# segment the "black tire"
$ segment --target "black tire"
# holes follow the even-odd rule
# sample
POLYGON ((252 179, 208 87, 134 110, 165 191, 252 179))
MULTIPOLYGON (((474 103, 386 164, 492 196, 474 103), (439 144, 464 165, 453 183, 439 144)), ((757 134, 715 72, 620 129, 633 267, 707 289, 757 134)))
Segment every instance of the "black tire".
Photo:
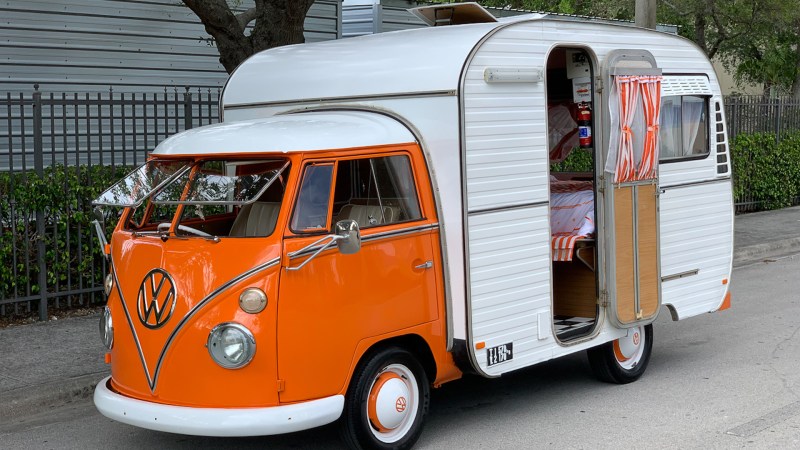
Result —
MULTIPOLYGON (((428 378, 422 366, 410 352, 398 347, 388 347, 377 351, 365 357, 355 371, 346 395, 344 409, 340 422, 340 435, 345 444, 351 449, 407 449, 413 446, 421 434, 425 417, 428 411, 430 399, 430 388, 428 378), (409 412, 405 415, 399 425, 382 432, 379 426, 375 426, 370 416, 374 403, 370 403, 370 394, 374 387, 378 387, 381 380, 385 380, 380 386, 387 384, 385 379, 391 379, 395 386, 403 386, 409 390, 408 399, 397 397, 397 407, 409 412), (402 383, 398 384, 398 377, 402 383)), ((401 410, 397 409, 399 415, 401 410)))
POLYGON ((641 347, 634 352, 634 356, 627 360, 621 362, 618 354, 620 342, 623 338, 587 350, 587 354, 590 365, 596 377, 601 381, 618 384, 626 384, 637 380, 646 371, 652 351, 653 339, 653 327, 651 323, 643 327, 631 328, 632 333, 636 330, 643 331, 644 342, 640 343, 641 347))

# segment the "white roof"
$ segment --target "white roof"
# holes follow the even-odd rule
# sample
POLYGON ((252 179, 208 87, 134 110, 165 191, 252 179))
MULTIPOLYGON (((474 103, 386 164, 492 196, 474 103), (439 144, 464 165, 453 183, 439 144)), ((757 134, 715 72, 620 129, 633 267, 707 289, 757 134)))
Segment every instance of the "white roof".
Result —
POLYGON ((254 55, 239 66, 230 77, 223 92, 223 107, 270 102, 309 100, 336 97, 370 96, 457 90, 462 69, 471 51, 486 34, 501 24, 496 22, 475 24, 414 29, 317 43, 286 46, 268 50, 254 55))
POLYGON ((407 128, 392 118, 375 113, 352 111, 338 111, 334 112, 313 112, 273 116, 269 118, 217 124, 191 129, 173 136, 160 143, 153 152, 153 155, 243 154, 250 153, 310 151, 353 148, 389 144, 397 144, 415 142, 415 138, 407 128))

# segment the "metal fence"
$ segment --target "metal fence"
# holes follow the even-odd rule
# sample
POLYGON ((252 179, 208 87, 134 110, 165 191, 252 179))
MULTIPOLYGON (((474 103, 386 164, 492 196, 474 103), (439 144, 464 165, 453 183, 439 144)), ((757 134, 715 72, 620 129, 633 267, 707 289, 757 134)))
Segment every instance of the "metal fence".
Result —
MULTIPOLYGON (((725 104, 729 137, 731 141, 739 134, 763 133, 773 136, 777 145, 789 133, 800 131, 800 100, 790 96, 769 97, 757 95, 741 96, 725 96, 725 104)), ((750 180, 735 176, 739 171, 734 170, 734 182, 736 186, 735 211, 739 213, 758 211, 765 208, 764 201, 755 194, 755 189, 749 184, 750 180)), ((740 152, 732 156, 732 162, 735 170, 738 164, 744 167, 749 167, 752 160, 763 155, 758 155, 750 153, 746 154, 740 152)), ((793 205, 800 205, 800 195, 789 201, 793 205)))
POLYGON ((796 99, 791 96, 780 96, 771 98, 757 95, 750 95, 746 96, 726 96, 724 100, 727 115, 728 131, 730 140, 740 133, 769 133, 775 135, 776 140, 780 140, 782 135, 787 132, 800 130, 800 100, 796 99))
POLYGON ((41 321, 47 318, 49 308, 87 306, 102 302, 102 279, 106 271, 105 261, 100 254, 93 231, 89 226, 92 189, 99 190, 130 167, 141 163, 161 140, 182 130, 217 122, 219 90, 169 89, 155 93, 118 93, 109 88, 108 92, 88 94, 42 94, 36 85, 32 92, 0 96, 0 255, 0 317, 37 312, 41 321))

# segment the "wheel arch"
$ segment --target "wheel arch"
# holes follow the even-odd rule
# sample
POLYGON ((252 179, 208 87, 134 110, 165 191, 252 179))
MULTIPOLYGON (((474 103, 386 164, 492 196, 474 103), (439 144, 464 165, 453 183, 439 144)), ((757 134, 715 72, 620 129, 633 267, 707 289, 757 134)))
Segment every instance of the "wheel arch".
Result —
POLYGON ((351 373, 359 366, 363 364, 371 358, 378 352, 383 349, 391 347, 399 347, 411 353, 419 362, 422 366, 430 382, 436 379, 437 371, 437 367, 433 353, 427 341, 422 336, 412 333, 393 337, 378 341, 369 346, 360 356, 357 361, 353 366, 351 373))

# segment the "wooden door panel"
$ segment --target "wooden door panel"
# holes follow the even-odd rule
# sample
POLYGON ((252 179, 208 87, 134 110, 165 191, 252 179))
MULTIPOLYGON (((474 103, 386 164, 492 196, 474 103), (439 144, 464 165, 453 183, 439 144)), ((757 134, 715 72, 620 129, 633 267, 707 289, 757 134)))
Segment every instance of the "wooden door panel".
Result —
POLYGON ((635 276, 633 226, 633 210, 634 206, 633 195, 633 185, 624 187, 614 188, 615 247, 616 259, 615 271, 616 275, 616 313, 619 321, 623 323, 629 323, 636 320, 635 309, 635 276))
POLYGON ((660 281, 658 262, 658 255, 657 222, 658 218, 656 188, 655 184, 638 186, 637 200, 638 206, 638 264, 639 286, 639 301, 642 319, 652 318, 658 312, 659 302, 658 285, 660 281))

